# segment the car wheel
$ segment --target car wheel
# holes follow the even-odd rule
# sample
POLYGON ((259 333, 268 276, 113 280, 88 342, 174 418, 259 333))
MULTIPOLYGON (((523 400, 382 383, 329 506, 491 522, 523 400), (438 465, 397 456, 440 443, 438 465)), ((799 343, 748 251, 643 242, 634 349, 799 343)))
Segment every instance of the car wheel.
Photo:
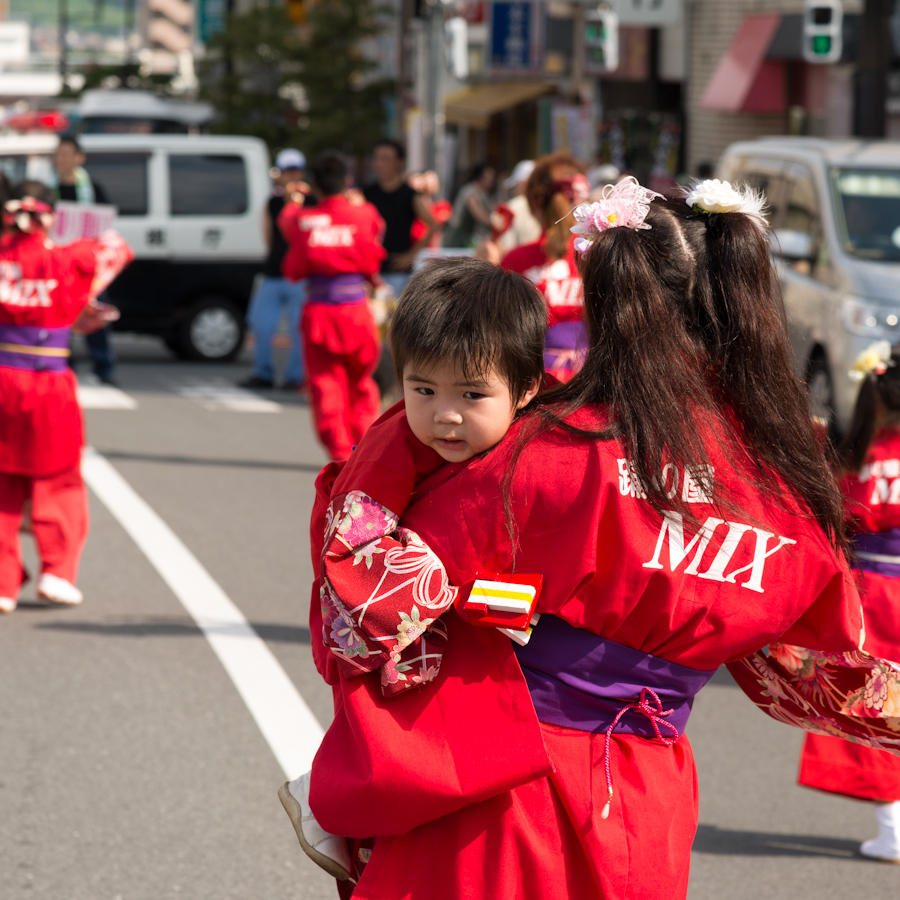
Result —
POLYGON ((178 339, 181 349, 189 358, 197 360, 225 362, 234 360, 243 345, 245 330, 243 318, 236 308, 226 300, 211 299, 199 302, 187 310, 179 325, 178 339))
POLYGON ((809 410, 812 417, 826 425, 830 437, 835 438, 837 434, 837 423, 834 408, 834 391, 831 373, 826 359, 822 357, 816 357, 810 361, 806 379, 808 395, 809 410))

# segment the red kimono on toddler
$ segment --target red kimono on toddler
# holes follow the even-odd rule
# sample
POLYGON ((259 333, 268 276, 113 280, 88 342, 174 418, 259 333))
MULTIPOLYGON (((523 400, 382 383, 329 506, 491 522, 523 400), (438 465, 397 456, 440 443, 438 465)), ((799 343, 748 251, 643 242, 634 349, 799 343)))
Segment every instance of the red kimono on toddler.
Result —
MULTIPOLYGON (((469 626, 450 610, 441 617, 447 636, 435 682, 386 698, 374 675, 347 678, 328 627, 321 643, 323 605, 313 602, 310 619, 316 665, 335 691, 335 718, 314 761, 310 802, 317 819, 328 831, 356 838, 377 837, 373 847, 359 844, 356 898, 513 897, 538 900, 576 897, 683 898, 697 816, 696 778, 688 738, 649 741, 639 734, 613 732, 609 740, 610 805, 604 762, 607 742, 603 729, 559 725, 536 684, 535 653, 520 665, 511 641, 494 629, 469 626)), ((532 644, 551 631, 594 639, 607 649, 636 654, 652 666, 708 678, 721 663, 730 663, 741 686, 772 716, 802 727, 837 731, 881 746, 900 745, 900 736, 853 692, 873 678, 898 677, 857 653, 862 616, 853 581, 819 529, 786 496, 783 509, 750 491, 748 473, 734 470, 723 453, 713 452, 714 473, 666 471, 660 475, 697 511, 693 526, 673 512, 663 519, 649 508, 629 462, 615 441, 599 443, 550 432, 529 443, 517 464, 511 501, 520 536, 515 569, 545 577, 532 644), (744 522, 709 506, 703 487, 705 477, 721 478, 744 522), (816 647, 811 678, 801 685, 791 664, 793 644, 816 647), (772 659, 754 652, 781 637, 772 659)), ((401 630, 364 633, 372 573, 397 578, 396 556, 409 538, 379 532, 397 520, 391 514, 406 505, 402 520, 441 558, 450 585, 464 585, 482 571, 512 572, 514 564, 499 491, 520 424, 497 448, 467 463, 429 470, 436 460, 409 463, 410 433, 401 408, 393 408, 372 427, 344 468, 328 467, 320 477, 312 533, 313 561, 319 565, 326 526, 330 536, 323 569, 345 610, 357 610, 347 625, 363 639, 397 638, 401 630), (335 521, 342 512, 350 517, 345 545, 334 544, 335 521), (371 499, 345 510, 344 501, 352 489, 371 499), (355 591, 352 576, 364 567, 363 590, 355 591)), ((432 572, 432 593, 417 594, 415 573, 406 573, 407 617, 445 582, 432 572)), ((572 423, 592 428, 602 421, 601 409, 575 414, 572 423)), ((640 719, 638 691, 622 700, 640 719)), ((392 595, 397 622, 403 602, 392 595)))

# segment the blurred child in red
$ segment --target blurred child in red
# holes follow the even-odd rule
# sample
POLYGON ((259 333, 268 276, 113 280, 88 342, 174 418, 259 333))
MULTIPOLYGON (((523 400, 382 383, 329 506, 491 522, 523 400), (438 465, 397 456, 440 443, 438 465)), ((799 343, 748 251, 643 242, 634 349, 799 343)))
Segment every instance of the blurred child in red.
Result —
POLYGON ((319 438, 333 460, 345 459, 380 413, 380 394, 372 377, 381 350, 376 325, 367 300, 367 285, 375 279, 386 253, 380 241, 384 225, 375 207, 368 203, 351 202, 346 196, 348 169, 343 157, 334 152, 324 152, 311 165, 313 189, 320 202, 310 209, 293 202, 286 204, 277 222, 289 246, 281 267, 286 278, 295 282, 308 277, 307 301, 301 323, 314 421, 319 438))
MULTIPOLYGON (((846 515, 854 536, 855 565, 866 627, 865 649, 874 656, 900 663, 900 349, 884 341, 873 345, 857 360, 854 369, 862 381, 850 428, 840 448, 846 470, 840 485, 846 499, 846 515)), ((862 746, 834 737, 807 733, 801 757, 799 783, 805 786, 858 799, 875 801, 879 834, 859 847, 863 856, 900 864, 900 758, 884 751, 862 746)), ((883 708, 894 705, 891 716, 900 716, 900 697, 894 697, 886 684, 883 708)))
POLYGON ((103 317, 82 315, 91 298, 102 292, 133 255, 117 234, 57 247, 46 237, 53 221, 53 199, 50 190, 38 182, 25 182, 3 211, 5 231, 0 247, 0 612, 15 611, 19 589, 26 578, 21 561, 18 531, 25 503, 30 499, 33 530, 43 564, 37 594, 53 604, 78 605, 84 597, 75 585, 79 560, 88 531, 87 494, 79 471, 83 438, 82 418, 76 395, 76 379, 68 364, 70 333, 77 320, 82 319, 82 331, 104 326, 103 317))

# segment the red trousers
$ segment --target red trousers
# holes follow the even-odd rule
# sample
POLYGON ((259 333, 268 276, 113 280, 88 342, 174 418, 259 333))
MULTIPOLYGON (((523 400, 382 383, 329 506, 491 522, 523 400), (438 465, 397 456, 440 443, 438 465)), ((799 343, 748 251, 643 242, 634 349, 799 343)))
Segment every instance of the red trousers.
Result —
POLYGON ((798 782, 804 786, 860 799, 887 802, 900 801, 900 758, 888 752, 858 745, 836 737, 807 733, 801 755, 798 782))
POLYGON ((89 524, 87 492, 81 476, 79 464, 53 477, 37 478, 0 472, 0 596, 15 599, 26 576, 22 565, 19 531, 25 502, 30 499, 34 535, 42 562, 42 572, 55 575, 72 583, 76 581, 79 561, 87 536, 89 524))
POLYGON ((367 301, 352 304, 338 305, 310 302, 305 305, 301 326, 314 421, 318 437, 334 460, 348 459, 351 451, 380 413, 380 394, 372 376, 378 361, 380 350, 377 329, 367 301))

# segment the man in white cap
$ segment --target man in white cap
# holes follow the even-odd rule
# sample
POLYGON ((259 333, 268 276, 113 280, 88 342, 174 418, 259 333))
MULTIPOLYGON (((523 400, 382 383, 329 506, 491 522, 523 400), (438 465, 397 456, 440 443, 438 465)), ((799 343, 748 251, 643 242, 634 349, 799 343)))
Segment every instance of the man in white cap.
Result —
POLYGON ((501 254, 505 255, 508 251, 524 244, 534 242, 540 238, 542 231, 541 225, 531 212, 525 193, 526 185, 536 164, 531 160, 521 160, 515 167, 511 175, 503 184, 507 189, 514 191, 514 196, 505 204, 513 214, 513 219, 508 229, 502 233, 498 241, 501 254))
POLYGON ((295 148, 282 149, 277 155, 273 172, 273 192, 263 212, 263 232, 269 251, 263 270, 263 279, 252 299, 246 319, 255 339, 254 367, 250 377, 240 384, 244 387, 262 389, 275 388, 275 374, 272 341, 284 311, 287 310, 290 339, 289 357, 281 386, 287 390, 297 391, 305 381, 305 370, 299 334, 299 323, 306 292, 306 281, 292 282, 282 277, 281 264, 288 246, 276 223, 285 202, 285 188, 289 183, 302 181, 306 167, 305 154, 295 148))

